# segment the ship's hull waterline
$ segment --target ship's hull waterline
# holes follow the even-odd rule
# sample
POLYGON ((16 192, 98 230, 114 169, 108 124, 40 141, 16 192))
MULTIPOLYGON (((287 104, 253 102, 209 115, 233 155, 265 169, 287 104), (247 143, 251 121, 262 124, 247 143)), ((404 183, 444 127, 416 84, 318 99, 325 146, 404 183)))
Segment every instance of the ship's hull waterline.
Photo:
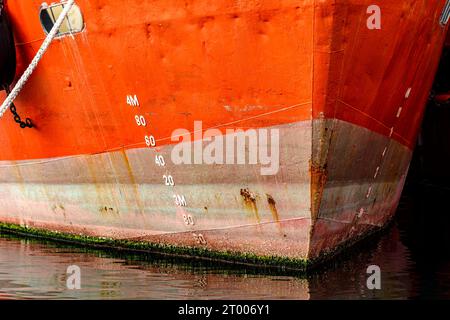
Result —
POLYGON ((280 127, 280 170, 274 176, 260 176, 260 165, 172 165, 168 163, 161 173, 168 171, 177 179, 174 189, 189 201, 187 207, 175 207, 172 189, 161 183, 161 175, 145 169, 157 153, 170 160, 171 146, 162 147, 158 153, 150 148, 131 149, 99 154, 40 160, 23 161, 0 164, 0 171, 4 181, 1 186, 2 221, 28 227, 74 234, 125 240, 145 241, 185 247, 198 246, 214 250, 302 260, 331 251, 345 242, 384 226, 394 213, 400 195, 411 154, 409 149, 394 141, 365 129, 343 122, 334 125, 341 136, 351 136, 361 147, 355 150, 351 144, 341 142, 331 145, 330 155, 333 159, 333 166, 329 168, 327 181, 321 192, 321 208, 312 230, 311 207, 311 172, 312 128, 310 120, 280 127), (386 146, 389 146, 379 176, 375 178, 366 174, 369 166, 374 173, 386 146), (186 225, 183 216, 188 214, 194 217, 195 225, 186 225), (342 177, 341 168, 350 168, 351 176, 342 177), (195 234, 202 234, 206 244, 199 244, 195 234), (354 161, 369 155, 371 160, 354 161), (366 211, 358 216, 362 207, 366 211), (373 189, 367 198, 368 188, 373 189), (341 153, 353 156, 342 157, 341 153))
MULTIPOLYGON (((438 18, 446 1, 385 1, 381 4, 382 28, 373 30, 367 27, 367 4, 363 1, 263 1, 244 3, 196 0, 180 3, 129 1, 125 7, 118 1, 107 2, 81 0, 76 2, 82 11, 86 25, 81 33, 56 39, 16 102, 19 110, 34 120, 37 128, 22 130, 6 114, 0 126, 0 223, 5 227, 15 225, 49 232, 130 242, 156 244, 161 247, 194 248, 192 254, 224 253, 221 257, 247 257, 304 262, 317 261, 385 226, 395 212, 406 176, 428 93, 435 73, 446 32, 438 18), (210 164, 204 159, 190 164, 177 162, 174 158, 180 145, 193 152, 206 150, 211 141, 200 134, 212 128, 225 142, 231 129, 252 130, 258 135, 258 146, 246 145, 244 163, 239 163, 235 154, 210 164), (252 147, 259 152, 257 159, 261 161, 261 148, 277 153, 276 164, 251 163, 252 147), (171 139, 173 133, 183 129, 191 133, 193 141, 171 139), (265 130, 269 137, 261 143, 259 130, 265 130), (156 146, 148 146, 150 136, 154 137, 156 146), (161 155, 165 165, 154 162, 161 155)), ((18 74, 29 63, 44 36, 38 17, 39 0, 27 3, 8 2, 8 10, 13 22, 18 60, 18 74)))

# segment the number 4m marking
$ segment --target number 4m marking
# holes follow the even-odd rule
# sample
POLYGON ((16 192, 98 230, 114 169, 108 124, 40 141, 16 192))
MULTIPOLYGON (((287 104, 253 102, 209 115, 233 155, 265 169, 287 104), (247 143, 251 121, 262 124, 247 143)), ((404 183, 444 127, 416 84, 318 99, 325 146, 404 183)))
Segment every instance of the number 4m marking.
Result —
POLYGON ((131 96, 133 95, 127 95, 127 104, 131 106, 139 106, 139 101, 137 95, 131 96))

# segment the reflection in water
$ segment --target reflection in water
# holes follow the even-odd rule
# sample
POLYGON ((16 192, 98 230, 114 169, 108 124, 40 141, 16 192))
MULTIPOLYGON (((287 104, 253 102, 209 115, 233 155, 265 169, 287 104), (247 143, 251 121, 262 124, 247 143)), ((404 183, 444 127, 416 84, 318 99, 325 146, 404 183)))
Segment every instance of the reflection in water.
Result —
POLYGON ((180 261, 152 255, 127 255, 56 244, 46 241, 26 239, 5 235, 0 235, 0 298, 13 299, 45 298, 50 299, 334 299, 362 299, 450 298, 450 217, 445 209, 447 204, 445 191, 430 187, 410 187, 404 194, 395 220, 392 226, 380 236, 372 238, 327 266, 307 277, 295 274, 271 273, 196 261, 180 261), (382 274, 382 290, 368 290, 366 286, 366 267, 373 264, 380 266, 382 274), (78 265, 81 269, 81 290, 68 290, 66 286, 66 270, 69 265, 78 265))

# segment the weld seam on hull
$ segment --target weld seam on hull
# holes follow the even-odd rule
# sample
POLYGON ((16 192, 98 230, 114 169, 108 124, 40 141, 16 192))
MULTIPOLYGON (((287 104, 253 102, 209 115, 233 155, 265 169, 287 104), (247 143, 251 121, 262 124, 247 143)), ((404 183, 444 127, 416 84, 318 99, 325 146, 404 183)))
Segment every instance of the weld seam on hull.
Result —
MULTIPOLYGON (((230 230, 242 228, 260 226, 280 223, 284 222, 297 221, 301 220, 310 219, 310 217, 299 217, 297 218, 293 218, 285 219, 277 221, 269 221, 256 223, 237 225, 222 227, 203 229, 197 229, 182 231, 162 231, 157 235, 172 235, 189 233, 196 232, 220 231, 223 230, 230 230)), ((130 239, 135 239, 133 238, 127 238, 130 239)), ((139 236, 135 238, 140 238, 139 236)))

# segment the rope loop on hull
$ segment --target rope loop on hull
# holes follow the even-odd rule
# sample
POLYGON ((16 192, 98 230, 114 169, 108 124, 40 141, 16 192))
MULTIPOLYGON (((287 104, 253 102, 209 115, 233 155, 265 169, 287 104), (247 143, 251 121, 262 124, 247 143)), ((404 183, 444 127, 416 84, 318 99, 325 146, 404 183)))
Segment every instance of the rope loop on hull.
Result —
MULTIPOLYGON (((50 32, 48 34, 35 56, 21 77, 0 107, 0 118, 3 116, 7 109, 12 106, 14 107, 10 111, 14 113, 15 121, 19 123, 22 128, 28 127, 32 127, 31 120, 27 118, 25 122, 21 121, 19 116, 15 112, 15 107, 13 103, 28 80, 33 73, 37 66, 40 61, 57 34, 64 20, 67 16, 75 1, 76 0, 68 0, 65 4, 62 12, 59 16, 50 32)), ((0 5, 2 6, 3 1, 0 0, 0 5)))

